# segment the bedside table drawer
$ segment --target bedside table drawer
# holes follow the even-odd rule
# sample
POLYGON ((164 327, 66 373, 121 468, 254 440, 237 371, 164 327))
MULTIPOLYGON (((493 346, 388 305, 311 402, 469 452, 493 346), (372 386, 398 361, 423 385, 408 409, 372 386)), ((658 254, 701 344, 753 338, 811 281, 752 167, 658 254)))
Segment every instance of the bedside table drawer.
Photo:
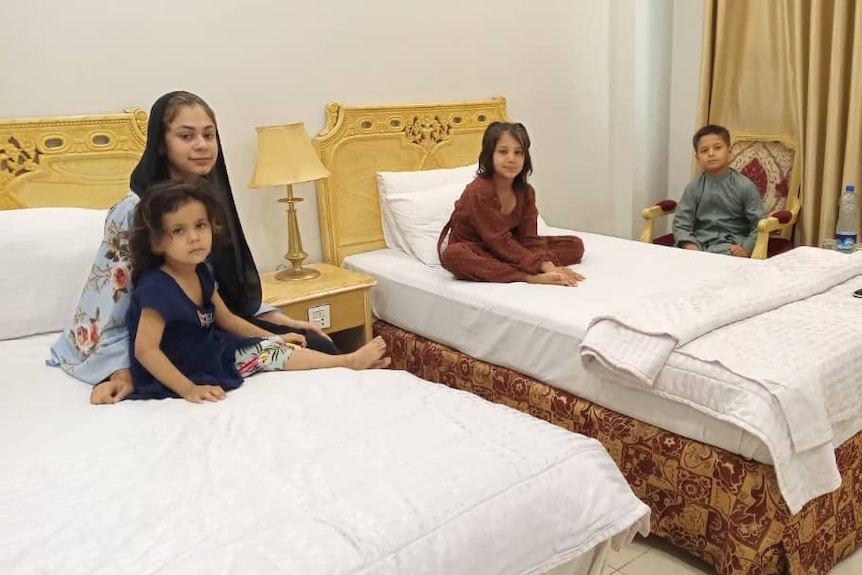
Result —
POLYGON ((299 320, 308 321, 308 308, 328 304, 330 308, 330 327, 324 330, 328 332, 337 332, 342 330, 365 325, 364 291, 360 290, 346 292, 323 296, 291 304, 278 306, 291 317, 299 320))

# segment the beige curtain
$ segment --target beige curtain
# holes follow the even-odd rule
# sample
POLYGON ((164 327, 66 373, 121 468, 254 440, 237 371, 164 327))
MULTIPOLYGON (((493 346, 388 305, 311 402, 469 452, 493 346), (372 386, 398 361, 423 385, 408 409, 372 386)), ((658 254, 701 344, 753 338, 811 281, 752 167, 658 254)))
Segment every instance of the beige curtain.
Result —
POLYGON ((855 184, 862 214, 862 55, 862 0, 706 0, 698 121, 700 125, 710 122, 745 131, 792 135, 799 141, 802 158, 802 211, 795 230, 798 244, 816 245, 825 237, 833 237, 837 218, 838 200, 845 184, 855 184))

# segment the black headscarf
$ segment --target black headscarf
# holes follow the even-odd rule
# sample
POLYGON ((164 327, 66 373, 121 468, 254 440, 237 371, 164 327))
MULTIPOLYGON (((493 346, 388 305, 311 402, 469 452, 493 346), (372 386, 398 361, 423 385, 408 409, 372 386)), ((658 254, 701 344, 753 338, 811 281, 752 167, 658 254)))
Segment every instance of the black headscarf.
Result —
MULTIPOLYGON (((218 143, 218 158, 214 167, 206 177, 212 184, 225 211, 227 237, 216 243, 209 258, 214 270, 220 295, 229 309, 240 317, 251 318, 258 310, 261 303, 261 286, 257 269, 243 232, 232 194, 220 139, 216 131, 218 143)), ((146 147, 140 161, 131 174, 130 183, 131 189, 143 199, 150 185, 169 178, 167 160, 164 153, 165 131, 163 120, 165 110, 170 99, 181 92, 171 92, 162 96, 154 103, 150 112, 146 147)))

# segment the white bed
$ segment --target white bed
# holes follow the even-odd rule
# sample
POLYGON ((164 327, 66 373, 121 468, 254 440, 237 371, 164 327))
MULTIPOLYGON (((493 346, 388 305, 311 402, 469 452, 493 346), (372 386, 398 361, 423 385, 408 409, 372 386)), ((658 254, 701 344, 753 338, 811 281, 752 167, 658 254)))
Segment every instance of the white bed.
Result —
POLYGON ((87 405, 87 387, 42 364, 53 335, 0 342, 0 360, 7 374, 0 411, 0 517, 0 573, 541 573, 562 565, 565 573, 601 573, 610 544, 623 545, 638 530, 648 532, 648 509, 634 497, 602 445, 463 392, 428 383, 403 372, 334 370, 256 376, 224 402, 199 406, 179 400, 120 403, 106 408, 87 405))
MULTIPOLYGON (((771 463, 770 455, 763 442, 738 427, 706 415, 687 406, 637 388, 606 383, 587 375, 576 352, 592 314, 590 305, 577 305, 586 300, 611 302, 649 289, 647 282, 635 285, 618 281, 634 265, 647 271, 651 246, 647 244, 636 245, 634 250, 617 250, 614 267, 603 265, 602 253, 612 253, 615 245, 625 241, 600 235, 581 233, 588 248, 583 263, 577 269, 588 278, 572 292, 553 287, 518 284, 486 284, 456 281, 444 268, 427 266, 399 250, 387 249, 350 256, 344 260, 344 266, 376 277, 377 285, 372 291, 372 304, 375 317, 409 331, 463 351, 471 356, 521 372, 591 401, 610 406, 626 415, 664 427, 688 437, 704 441, 766 463, 771 463)), ((660 281, 671 282, 680 280, 682 266, 670 266, 660 281)), ((683 251, 674 251, 677 260, 689 259, 693 267, 705 268, 702 261, 683 251)), ((727 267, 729 257, 715 263, 716 271, 727 267)))
MULTIPOLYGON (((395 370, 357 372, 343 369, 257 375, 219 404, 196 405, 180 400, 125 402, 111 406, 88 405, 89 387, 45 364, 48 347, 71 315, 101 234, 102 210, 45 209, 0 210, 0 259, 4 273, 0 342, 3 392, 0 413, 0 573, 578 573, 601 574, 609 550, 649 531, 649 509, 636 498, 600 443, 511 410, 395 370)), ((11 176, 0 180, 0 205, 15 207, 73 202, 63 191, 88 190, 88 181, 113 190, 106 199, 122 191, 141 134, 141 112, 127 114, 0 123, 1 165, 11 176), (60 138, 58 146, 43 146, 51 138, 60 138)))
MULTIPOLYGON (((507 119, 504 98, 481 101, 377 106, 328 106, 326 127, 314 142, 333 177, 318 183, 318 203, 326 260, 368 273, 378 280, 372 294, 377 331, 390 343, 394 364, 433 381, 440 381, 602 440, 638 495, 653 508, 653 532, 713 564, 720 573, 824 572, 862 543, 861 477, 862 334, 862 312, 849 295, 858 278, 847 277, 822 290, 815 305, 793 303, 793 312, 753 309, 746 300, 732 305, 724 295, 745 291, 758 305, 774 295, 779 308, 801 292, 796 276, 781 272, 755 289, 725 281, 767 269, 793 258, 764 262, 694 253, 585 233, 586 257, 577 270, 588 277, 578 288, 457 282, 435 262, 437 235, 452 212, 452 204, 472 176, 468 165, 476 161, 483 132, 491 121, 507 119), (707 306, 693 324, 720 326, 726 317, 741 340, 682 337, 680 347, 661 363, 647 362, 653 370, 645 382, 629 376, 643 365, 627 362, 666 346, 664 309, 679 316, 678 295, 692 282, 713 286, 723 304, 718 318, 707 306), (771 377, 781 375, 799 386, 808 375, 823 383, 818 413, 791 419, 771 377), (638 320, 635 328, 604 339, 602 353, 595 353, 594 338, 617 314, 638 320), (799 442, 798 423, 816 430, 799 442), (841 345, 828 346, 829 336, 841 339, 841 345), (756 321, 738 315, 750 312, 756 321)), ((831 254, 793 249, 818 265, 831 254)), ((669 326, 689 336, 686 324, 669 326)))
MULTIPOLYGON (((653 388, 633 385, 616 377, 585 371, 578 350, 592 318, 625 302, 670 292, 694 278, 706 282, 764 263, 696 253, 581 232, 587 249, 583 262, 576 269, 588 278, 574 289, 524 284, 489 284, 456 281, 444 268, 426 265, 399 250, 387 249, 348 256, 343 265, 375 277, 378 283, 372 291, 373 314, 388 323, 459 350, 475 358, 518 371, 593 402, 692 439, 702 441, 767 464, 782 463, 777 472, 785 495, 797 510, 809 500, 835 489, 838 473, 833 450, 862 428, 862 412, 843 413, 826 423, 835 430, 831 443, 818 454, 793 455, 788 425, 772 398, 760 387, 717 364, 674 353, 653 388), (654 278, 632 286, 631 277, 654 278)), ((861 277, 841 286, 845 296, 862 285, 861 277)), ((858 394, 848 390, 843 399, 857 406, 858 394)), ((547 228, 551 234, 575 233, 568 230, 547 228)), ((664 306, 658 297, 655 306, 664 306)))

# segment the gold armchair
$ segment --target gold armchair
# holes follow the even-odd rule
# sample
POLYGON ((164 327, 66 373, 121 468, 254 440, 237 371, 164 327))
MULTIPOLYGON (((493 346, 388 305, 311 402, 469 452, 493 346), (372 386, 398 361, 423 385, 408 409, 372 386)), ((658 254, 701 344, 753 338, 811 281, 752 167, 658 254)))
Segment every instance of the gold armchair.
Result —
MULTIPOLYGON (((767 217, 759 221, 757 239, 751 258, 762 259, 792 249, 791 239, 793 227, 797 221, 801 204, 799 183, 801 174, 800 167, 801 159, 796 141, 789 136, 757 134, 739 132, 734 134, 732 149, 733 156, 731 166, 754 182, 760 191, 767 217)), ((655 218, 675 213, 677 201, 666 199, 641 211, 644 222, 640 241, 673 246, 673 235, 669 234, 653 239, 655 218)))

